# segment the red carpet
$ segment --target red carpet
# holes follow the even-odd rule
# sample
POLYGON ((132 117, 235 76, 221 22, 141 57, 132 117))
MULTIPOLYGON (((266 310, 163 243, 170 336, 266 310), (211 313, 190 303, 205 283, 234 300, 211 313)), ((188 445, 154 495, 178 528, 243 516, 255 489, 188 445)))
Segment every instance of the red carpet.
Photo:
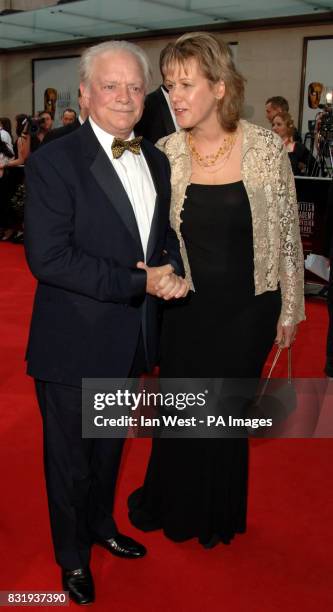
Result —
MULTIPOLYGON (((141 483, 149 451, 149 442, 144 440, 130 441, 127 446, 118 489, 116 516, 121 529, 146 543, 150 554, 143 560, 129 561, 113 558, 105 551, 97 548, 93 551, 92 568, 95 577, 97 596, 94 610, 181 612, 202 612, 206 610, 223 610, 227 612, 296 612, 330 611, 333 605, 333 584, 331 578, 333 563, 333 440, 260 440, 252 442, 248 531, 246 535, 237 537, 230 547, 221 545, 211 550, 204 550, 194 540, 183 544, 175 544, 165 539, 160 532, 143 535, 127 524, 126 501, 128 493, 141 483)), ((31 310, 34 282, 25 265, 22 246, 0 244, 1 299, 0 333, 1 341, 0 380, 1 400, 0 425, 0 446, 2 481, 0 523, 1 551, 0 590, 51 591, 60 590, 59 571, 53 561, 42 467, 41 423, 33 392, 33 382, 25 376, 24 353, 31 310)), ((294 352, 294 374, 299 377, 321 377, 324 363, 327 318, 325 304, 314 302, 307 304, 308 321, 302 325, 294 352)), ((282 362, 279 366, 281 374, 285 366, 282 362)))

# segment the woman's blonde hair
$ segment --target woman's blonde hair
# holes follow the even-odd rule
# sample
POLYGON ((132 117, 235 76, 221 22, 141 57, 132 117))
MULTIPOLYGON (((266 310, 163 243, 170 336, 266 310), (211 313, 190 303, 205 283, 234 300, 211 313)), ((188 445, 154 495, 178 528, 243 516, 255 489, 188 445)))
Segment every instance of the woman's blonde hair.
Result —
POLYGON ((221 125, 227 131, 235 131, 240 117, 244 99, 244 87, 245 79, 236 68, 233 59, 232 54, 227 44, 208 33, 202 32, 186 33, 178 38, 174 43, 170 43, 166 49, 163 59, 163 72, 176 63, 185 68, 187 60, 191 58, 196 59, 204 76, 213 84, 215 84, 222 80, 225 84, 225 95, 218 103, 218 114, 221 125))
POLYGON ((275 117, 280 117, 285 124, 287 129, 287 134, 288 138, 292 137, 294 134, 295 129, 295 125, 293 120, 289 112, 285 111, 280 111, 274 116, 273 121, 274 122, 275 117))

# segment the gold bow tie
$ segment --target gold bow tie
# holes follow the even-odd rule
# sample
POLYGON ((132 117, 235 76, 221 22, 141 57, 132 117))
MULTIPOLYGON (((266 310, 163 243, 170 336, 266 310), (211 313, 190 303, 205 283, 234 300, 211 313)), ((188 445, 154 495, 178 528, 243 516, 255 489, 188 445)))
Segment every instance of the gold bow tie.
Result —
POLYGON ((125 140, 114 138, 111 148, 113 156, 116 159, 120 158, 124 151, 127 150, 137 155, 140 154, 140 148, 142 137, 142 135, 131 140, 125 140))

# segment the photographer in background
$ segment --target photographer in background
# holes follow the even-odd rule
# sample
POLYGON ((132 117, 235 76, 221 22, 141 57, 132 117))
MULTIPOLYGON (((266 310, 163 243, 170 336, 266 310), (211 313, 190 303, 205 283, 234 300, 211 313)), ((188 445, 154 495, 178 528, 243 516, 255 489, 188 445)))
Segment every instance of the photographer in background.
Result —
POLYGON ((53 119, 51 113, 45 110, 37 112, 37 117, 33 118, 30 122, 31 144, 31 153, 38 149, 40 145, 43 141, 46 135, 52 130, 53 124, 53 119))
POLYGON ((1 191, 6 196, 2 198, 4 203, 2 207, 4 211, 3 219, 4 223, 2 224, 3 230, 2 241, 11 241, 19 243, 23 242, 23 215, 25 194, 24 179, 24 165, 31 151, 31 142, 32 138, 30 130, 31 126, 28 115, 19 113, 16 117, 16 131, 17 139, 14 145, 14 153, 11 158, 0 158, 0 173, 6 166, 6 187, 5 192, 1 191))

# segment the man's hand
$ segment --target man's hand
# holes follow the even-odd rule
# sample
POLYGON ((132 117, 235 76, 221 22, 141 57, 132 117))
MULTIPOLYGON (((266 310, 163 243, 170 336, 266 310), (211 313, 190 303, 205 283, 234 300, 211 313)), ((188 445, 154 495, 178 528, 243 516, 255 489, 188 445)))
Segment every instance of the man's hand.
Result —
POLYGON ((151 295, 157 296, 157 290, 158 284, 163 277, 171 275, 173 272, 173 267, 169 264, 157 267, 151 267, 147 266, 143 261, 138 262, 136 267, 139 269, 145 270, 147 274, 146 291, 148 293, 151 295))
POLYGON ((168 300, 175 298, 176 299, 186 297, 189 290, 189 285, 185 280, 175 274, 171 265, 169 264, 158 267, 149 267, 143 262, 137 262, 137 268, 146 270, 147 276, 147 286, 146 290, 149 294, 168 300))
POLYGON ((293 343, 295 339, 297 330, 297 325, 290 325, 282 326, 280 321, 277 326, 277 333, 275 341, 277 345, 281 348, 286 348, 290 347, 293 343))

